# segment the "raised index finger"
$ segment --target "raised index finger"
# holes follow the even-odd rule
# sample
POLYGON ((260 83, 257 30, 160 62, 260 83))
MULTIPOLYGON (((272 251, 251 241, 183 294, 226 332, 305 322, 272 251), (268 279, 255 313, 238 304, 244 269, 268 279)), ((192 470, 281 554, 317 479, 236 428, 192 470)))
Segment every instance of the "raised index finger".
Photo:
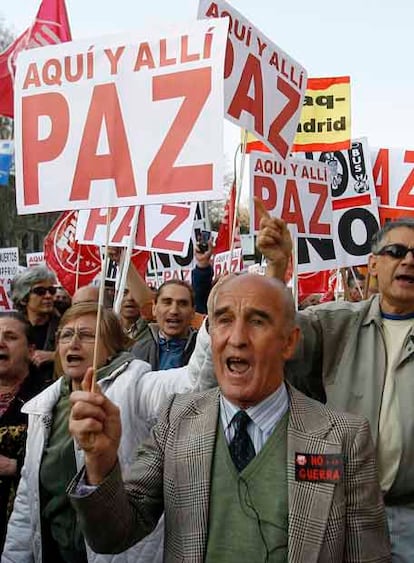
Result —
POLYGON ((262 200, 256 196, 254 196, 253 200, 254 198, 255 209, 259 219, 266 218, 266 219, 270 218, 270 215, 264 204, 262 200))

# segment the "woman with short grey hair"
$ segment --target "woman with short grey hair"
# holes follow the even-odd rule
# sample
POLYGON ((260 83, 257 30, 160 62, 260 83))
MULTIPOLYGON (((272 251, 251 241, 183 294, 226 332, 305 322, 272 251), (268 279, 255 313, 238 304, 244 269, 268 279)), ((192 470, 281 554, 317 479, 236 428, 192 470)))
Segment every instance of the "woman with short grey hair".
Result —
POLYGON ((33 359, 33 363, 38 366, 42 366, 42 370, 47 370, 52 376, 55 345, 55 333, 60 319, 54 306, 54 298, 57 289, 56 285, 57 281, 54 273, 45 266, 40 265, 28 269, 14 278, 12 282, 12 298, 15 308, 22 312, 31 326, 31 336, 36 348, 33 359))

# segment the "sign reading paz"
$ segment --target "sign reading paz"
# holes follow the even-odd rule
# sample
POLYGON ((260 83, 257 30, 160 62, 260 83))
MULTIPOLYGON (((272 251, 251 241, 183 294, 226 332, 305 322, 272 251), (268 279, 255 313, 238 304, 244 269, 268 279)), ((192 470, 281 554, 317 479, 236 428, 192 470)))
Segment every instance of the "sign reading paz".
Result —
POLYGON ((299 120, 306 86, 307 72, 302 66, 264 35, 241 14, 225 1, 212 2, 208 0, 200 0, 198 14, 198 18, 229 18, 229 30, 224 73, 225 101, 225 115, 229 120, 253 133, 271 149, 283 158, 287 157, 291 149, 299 120))
POLYGON ((401 148, 381 148, 377 149, 372 149, 371 153, 373 166, 373 174, 378 201, 381 224, 388 220, 394 220, 400 217, 414 217, 414 150, 410 150, 401 148))
MULTIPOLYGON (((325 237, 331 237, 332 233, 331 225, 332 219, 329 185, 329 173, 327 167, 323 164, 297 159, 290 159, 283 161, 265 153, 252 153, 250 166, 251 174, 251 185, 253 189, 253 195, 261 199, 270 214, 282 218, 287 224, 296 225, 298 235, 325 237)), ((259 230, 259 218, 254 214, 254 233, 259 230)))
POLYGON ((228 24, 227 20, 206 20, 165 32, 149 32, 140 38, 135 34, 120 35, 93 40, 86 40, 25 51, 18 57, 15 98, 16 158, 16 195, 18 212, 22 214, 61 210, 132 206, 130 205, 216 199, 222 197, 223 123, 223 89, 224 55, 228 24))
MULTIPOLYGON (((270 215, 280 217, 296 232, 298 239, 298 272, 302 273, 327 268, 322 258, 317 251, 320 246, 333 245, 332 212, 330 189, 330 176, 327 166, 322 163, 293 158, 285 161, 267 153, 251 153, 250 160, 250 184, 251 202, 255 196, 262 200, 270 215)), ((259 228, 259 218, 252 207, 249 213, 252 221, 251 232, 257 232, 259 228)))
MULTIPOLYGON (((170 204, 143 206, 139 207, 138 226, 136 233, 134 248, 167 253, 183 256, 187 254, 193 228, 193 222, 196 204, 170 204)), ((110 212, 110 246, 127 246, 130 239, 135 207, 124 208, 100 209, 79 211, 77 223, 76 238, 80 243, 96 244, 101 246, 105 245, 107 216, 110 212)))

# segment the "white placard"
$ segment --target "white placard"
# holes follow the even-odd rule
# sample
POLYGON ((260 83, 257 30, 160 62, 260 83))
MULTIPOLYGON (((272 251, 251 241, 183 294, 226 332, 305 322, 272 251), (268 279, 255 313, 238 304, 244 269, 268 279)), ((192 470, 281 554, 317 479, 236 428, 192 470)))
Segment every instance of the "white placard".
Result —
POLYGON ((414 150, 402 148, 376 148, 371 150, 371 156, 373 167, 373 174, 378 202, 381 224, 388 220, 394 220, 403 217, 414 217, 414 150))
POLYGON ((325 164, 298 158, 290 158, 286 160, 282 160, 268 153, 252 152, 250 159, 250 195, 251 207, 250 212, 251 232, 258 232, 259 226, 259 219, 253 207, 253 195, 262 200, 270 215, 283 219, 291 231, 292 237, 298 239, 298 273, 302 273, 335 267, 334 238, 332 208, 330 189, 330 176, 328 168, 325 164))
POLYGON ((222 19, 214 21, 197 21, 167 30, 154 30, 79 41, 23 51, 18 57, 15 87, 16 173, 16 195, 18 212, 22 214, 62 210, 129 206, 133 205, 219 199, 223 197, 223 71, 228 22, 222 19))
POLYGON ((29 268, 40 265, 45 265, 45 261, 44 254, 43 252, 36 252, 34 253, 27 253, 26 256, 26 263, 28 268, 29 268))
POLYGON ((17 247, 13 247, 9 248, 0 248, 0 311, 5 311, 13 309, 13 305, 11 299, 9 298, 11 287, 11 281, 19 272, 19 252, 17 247))
MULTIPOLYGON (((189 243, 191 239, 196 203, 190 204, 168 204, 145 206, 139 207, 138 226, 136 234, 134 248, 185 256, 188 251, 189 243)), ((108 209, 83 210, 79 211, 76 232, 76 240, 84 244, 104 245, 106 240, 106 229, 108 209)), ((111 218, 110 225, 110 246, 126 247, 131 234, 131 228, 135 207, 127 208, 111 208, 110 213, 111 218)))
POLYGON ((229 251, 215 254, 214 256, 213 263, 214 279, 226 274, 233 273, 237 273, 242 271, 242 248, 235 248, 232 253, 229 251))
POLYGON ((268 38, 248 20, 228 3, 222 0, 214 2, 207 0, 199 0, 198 18, 229 18, 229 34, 227 46, 225 70, 225 115, 229 120, 253 133, 274 152, 283 158, 287 158, 292 147, 300 117, 307 81, 307 73, 304 67, 296 61, 268 38))
POLYGON ((167 281, 172 279, 176 279, 185 281, 191 285, 191 277, 192 267, 183 267, 181 268, 163 268, 158 271, 157 276, 153 273, 148 273, 146 277, 146 283, 151 287, 156 289, 163 283, 167 281))
POLYGON ((269 153, 252 152, 250 158, 250 175, 251 211, 250 215, 252 224, 251 232, 257 233, 259 228, 259 219, 254 212, 253 205, 253 196, 260 198, 270 215, 283 219, 288 226, 295 226, 298 236, 312 236, 322 238, 332 238, 332 209, 330 193, 329 171, 325 164, 297 158, 290 158, 285 161, 269 153))
POLYGON ((371 251, 371 241, 372 237, 379 227, 379 215, 372 170, 369 146, 366 138, 353 139, 349 150, 315 153, 306 153, 307 157, 326 163, 330 170, 332 179, 331 188, 335 242, 335 254, 338 268, 367 264, 369 255, 371 251))

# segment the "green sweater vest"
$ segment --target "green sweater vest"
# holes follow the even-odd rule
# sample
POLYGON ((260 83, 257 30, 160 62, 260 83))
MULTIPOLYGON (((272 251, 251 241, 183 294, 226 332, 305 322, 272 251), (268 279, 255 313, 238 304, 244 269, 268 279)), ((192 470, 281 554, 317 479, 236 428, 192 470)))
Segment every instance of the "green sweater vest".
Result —
POLYGON ((286 468, 287 458, 287 425, 289 416, 287 412, 278 424, 261 451, 239 475, 230 456, 221 423, 218 427, 212 467, 209 515, 209 527, 206 563, 248 563, 266 561, 270 563, 287 563, 288 543, 288 494, 286 468))

